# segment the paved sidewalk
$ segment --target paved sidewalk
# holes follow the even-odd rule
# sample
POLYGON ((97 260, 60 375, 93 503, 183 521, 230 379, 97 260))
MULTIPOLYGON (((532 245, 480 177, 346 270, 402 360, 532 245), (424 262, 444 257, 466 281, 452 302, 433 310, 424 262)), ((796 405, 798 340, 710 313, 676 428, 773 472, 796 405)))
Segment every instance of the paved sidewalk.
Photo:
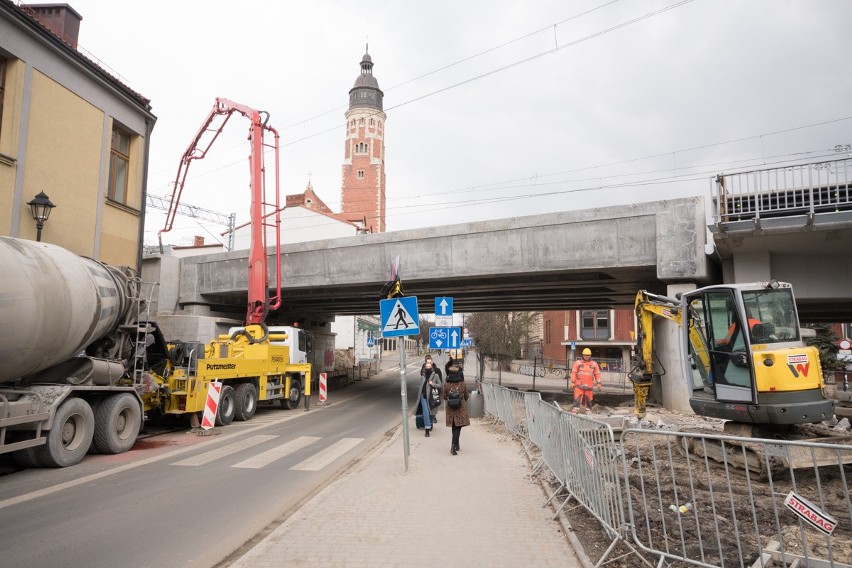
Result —
POLYGON ((531 468, 513 440, 503 440, 479 419, 472 420, 472 425, 463 429, 460 440, 461 452, 456 456, 450 455, 450 429, 445 426, 443 410, 429 439, 410 422, 410 443, 409 470, 405 473, 401 427, 390 440, 362 461, 356 468, 326 488, 231 566, 241 568, 276 568, 281 566, 384 567, 488 566, 492 568, 526 566, 549 567, 582 566, 558 522, 550 520, 551 508, 542 508, 545 496, 537 481, 529 479, 531 468))

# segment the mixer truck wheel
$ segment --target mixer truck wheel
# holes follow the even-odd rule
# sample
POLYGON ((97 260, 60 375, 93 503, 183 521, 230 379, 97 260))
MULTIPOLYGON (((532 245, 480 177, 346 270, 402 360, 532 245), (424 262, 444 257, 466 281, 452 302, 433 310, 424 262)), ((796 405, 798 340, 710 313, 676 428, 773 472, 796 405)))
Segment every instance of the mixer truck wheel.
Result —
POLYGON ((257 403, 258 397, 257 390, 254 384, 250 383, 242 383, 235 388, 235 419, 239 421, 244 421, 251 420, 255 413, 257 408, 257 403))
POLYGON ((215 422, 216 426, 227 426, 233 422, 235 415, 235 397, 234 388, 229 385, 223 385, 221 389, 215 422))
POLYGON ((141 427, 141 410, 138 402, 134 396, 129 393, 122 393, 104 398, 94 409, 95 427, 92 445, 102 454, 119 454, 130 450, 134 445, 141 427))
POLYGON ((67 467, 80 462, 86 454, 92 442, 94 431, 94 416, 91 408, 85 400, 78 398, 69 398, 62 403, 55 413, 53 424, 46 436, 47 442, 35 450, 35 454, 40 464, 44 467, 67 467))

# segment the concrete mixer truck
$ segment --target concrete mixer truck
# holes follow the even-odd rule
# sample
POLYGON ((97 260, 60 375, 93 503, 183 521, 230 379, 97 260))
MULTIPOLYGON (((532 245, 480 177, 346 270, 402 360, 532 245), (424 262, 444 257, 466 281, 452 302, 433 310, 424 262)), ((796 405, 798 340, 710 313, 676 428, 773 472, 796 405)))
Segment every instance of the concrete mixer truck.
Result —
POLYGON ((156 360, 156 350, 165 358, 166 346, 156 328, 139 326, 138 317, 142 302, 138 295, 138 280, 132 270, 111 267, 49 244, 0 236, 0 453, 15 452, 16 461, 27 466, 37 465, 62 467, 78 463, 90 449, 105 453, 119 453, 131 449, 141 428, 146 377, 144 368, 136 367, 147 347, 150 360, 156 360))
POLYGON ((215 420, 218 426, 252 418, 259 402, 279 402, 286 408, 296 408, 302 396, 309 397, 312 365, 306 361, 311 338, 300 328, 266 326, 267 315, 281 307, 280 201, 278 175, 279 134, 260 117, 267 114, 219 97, 182 158, 163 232, 170 230, 191 162, 203 158, 233 113, 249 118, 252 239, 249 257, 248 300, 245 326, 205 343, 166 343, 157 325, 146 318, 147 304, 139 292, 141 283, 132 269, 111 267, 49 244, 0 236, 0 453, 14 452, 15 460, 26 466, 65 467, 79 462, 88 452, 119 453, 131 449, 148 411, 196 417, 205 409, 210 383, 218 383, 220 395, 215 420), (264 160, 264 133, 274 136, 274 182, 267 196, 264 160), (274 246, 276 285, 270 286, 267 268, 267 245, 274 246))
POLYGON ((311 365, 307 360, 311 339, 301 328, 247 325, 205 343, 166 342, 156 322, 147 319, 147 300, 139 295, 141 284, 132 269, 112 267, 74 254, 55 245, 0 236, 0 453, 12 452, 19 466, 65 467, 78 463, 88 452, 115 454, 132 449, 145 418, 152 413, 197 417, 204 410, 210 384, 217 381, 221 389, 215 424, 226 427, 232 420, 251 420, 259 402, 278 402, 283 408, 297 408, 303 394, 310 395, 311 365))

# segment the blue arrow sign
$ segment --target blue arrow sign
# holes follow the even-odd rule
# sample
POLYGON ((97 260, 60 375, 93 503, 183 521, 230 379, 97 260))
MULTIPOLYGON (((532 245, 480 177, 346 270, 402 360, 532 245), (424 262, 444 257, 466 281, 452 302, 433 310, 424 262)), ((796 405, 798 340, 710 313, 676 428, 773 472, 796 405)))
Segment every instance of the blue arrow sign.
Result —
POLYGON ((419 317, 416 296, 389 299, 380 301, 381 323, 383 337, 393 337, 419 334, 419 317))
POLYGON ((453 349, 460 347, 463 337, 461 331, 461 329, 457 327, 453 327, 448 329, 450 329, 449 338, 449 348, 453 349))
POLYGON ((429 349, 451 349, 459 347, 460 343, 461 331, 459 327, 429 327, 429 349))
POLYGON ((435 315, 442 316, 451 316, 453 313, 453 297, 435 297, 435 315))

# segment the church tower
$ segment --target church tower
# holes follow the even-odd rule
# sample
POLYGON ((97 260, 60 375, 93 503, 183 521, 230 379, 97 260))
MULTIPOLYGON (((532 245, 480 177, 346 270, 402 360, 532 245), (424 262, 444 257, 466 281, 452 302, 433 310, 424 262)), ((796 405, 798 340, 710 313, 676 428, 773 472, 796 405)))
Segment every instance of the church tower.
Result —
POLYGON ((341 213, 346 219, 355 222, 366 220, 366 229, 372 232, 382 232, 386 231, 385 216, 385 162, 384 129, 386 116, 383 110, 383 94, 372 72, 373 65, 371 57, 367 51, 360 62, 361 72, 349 94, 350 98, 349 107, 345 114, 347 122, 344 160, 342 170, 341 213))

